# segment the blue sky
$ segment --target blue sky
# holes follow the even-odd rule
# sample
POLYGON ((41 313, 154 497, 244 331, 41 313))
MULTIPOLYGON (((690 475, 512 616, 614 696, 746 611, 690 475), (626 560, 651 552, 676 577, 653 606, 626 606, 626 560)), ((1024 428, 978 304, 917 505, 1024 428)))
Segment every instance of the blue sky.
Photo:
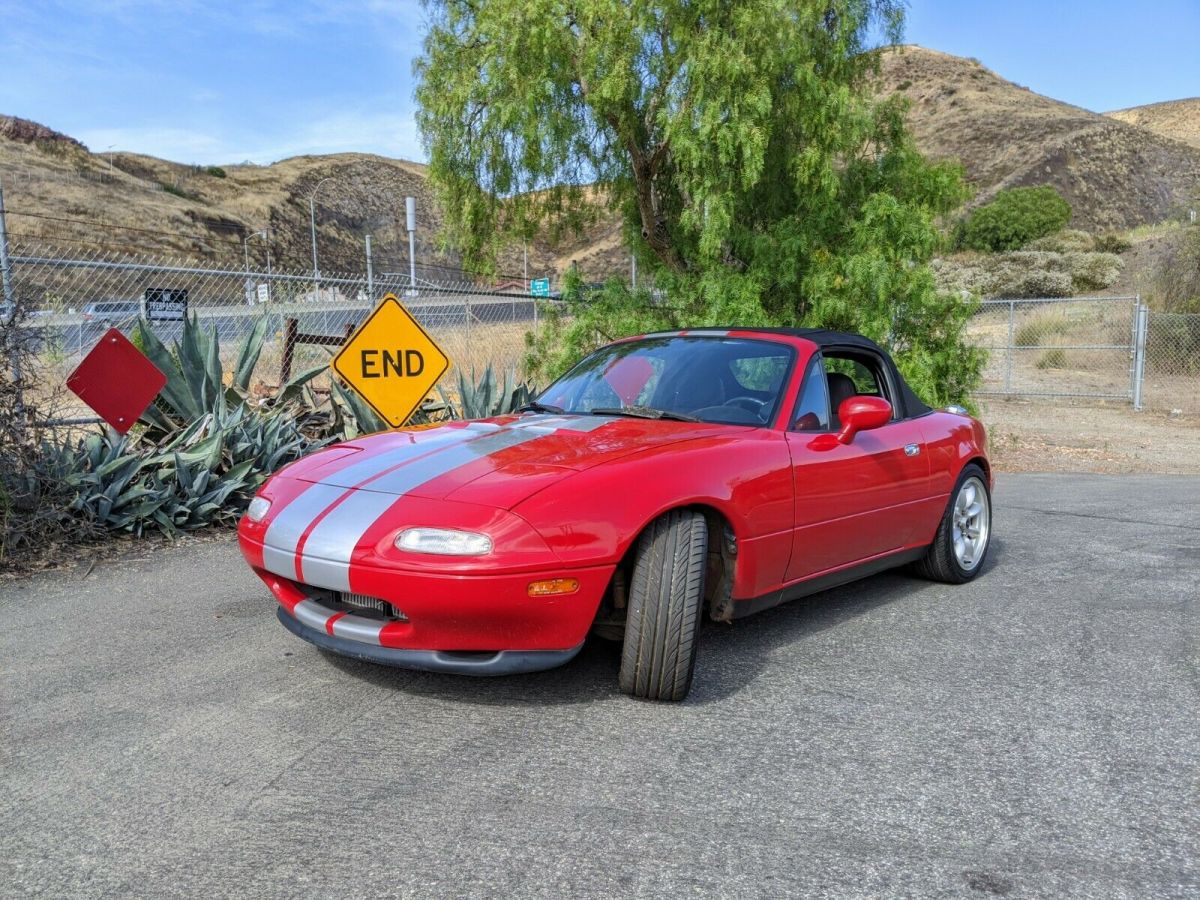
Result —
MULTIPOLYGON (((423 157, 413 120, 411 65, 419 50, 425 15, 418 0, 243 0, 237 4, 220 0, 5 0, 0 19, 0 112, 34 119, 83 140, 95 152, 110 147, 198 163, 268 162, 291 155, 356 150, 415 159, 423 157)), ((1055 98, 1099 111, 1200 94, 1200 0, 1110 0, 970 2, 966 0, 911 0, 906 40, 950 53, 976 57, 1004 77, 1055 98)))

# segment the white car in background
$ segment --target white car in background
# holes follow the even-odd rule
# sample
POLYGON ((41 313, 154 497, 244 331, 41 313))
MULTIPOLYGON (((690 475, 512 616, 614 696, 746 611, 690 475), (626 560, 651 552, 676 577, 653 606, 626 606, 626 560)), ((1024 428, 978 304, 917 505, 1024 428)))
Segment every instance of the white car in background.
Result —
POLYGON ((138 318, 141 312, 141 305, 139 301, 129 301, 111 300, 109 301, 94 301, 85 305, 82 310, 82 317, 85 322, 101 324, 116 324, 138 318))

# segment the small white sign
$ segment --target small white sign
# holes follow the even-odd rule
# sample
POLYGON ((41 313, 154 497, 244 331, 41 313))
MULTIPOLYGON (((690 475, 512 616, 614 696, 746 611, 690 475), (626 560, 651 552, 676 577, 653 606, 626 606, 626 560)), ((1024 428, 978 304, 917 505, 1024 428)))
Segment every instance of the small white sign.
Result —
POLYGON ((257 284, 257 299, 259 303, 267 303, 270 299, 270 290, 268 284, 257 284))

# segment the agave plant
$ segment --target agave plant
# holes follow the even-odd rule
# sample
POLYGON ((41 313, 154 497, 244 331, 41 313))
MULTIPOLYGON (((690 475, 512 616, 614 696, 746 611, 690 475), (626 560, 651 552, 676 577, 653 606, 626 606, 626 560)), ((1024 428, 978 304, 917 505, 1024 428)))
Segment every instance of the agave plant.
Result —
POLYGON ((492 367, 488 364, 480 381, 476 382, 473 368, 469 379, 462 371, 458 371, 459 405, 456 411, 447 395, 438 388, 444 402, 455 418, 478 419, 515 412, 531 400, 536 391, 525 382, 517 383, 515 370, 510 370, 506 373, 502 384, 498 385, 492 367))
POLYGON ((90 436, 63 458, 64 482, 73 495, 69 508, 81 518, 105 530, 129 531, 139 535, 154 529, 168 535, 212 524, 233 523, 268 474, 320 443, 307 440, 292 417, 278 414, 262 415, 240 403, 231 407, 219 398, 213 409, 160 444, 140 446, 112 432, 90 436))
MULTIPOLYGON (((243 341, 227 387, 224 366, 221 360, 219 336, 215 325, 202 326, 194 316, 184 320, 180 336, 172 350, 163 343, 144 320, 139 320, 133 340, 166 377, 166 383, 159 395, 159 401, 149 407, 140 419, 155 436, 171 435, 187 424, 196 421, 225 403, 231 406, 244 403, 256 365, 261 354, 267 329, 267 319, 263 317, 257 320, 243 341)), ((303 386, 326 368, 319 366, 300 373, 280 389, 276 403, 289 403, 297 399, 303 386)))

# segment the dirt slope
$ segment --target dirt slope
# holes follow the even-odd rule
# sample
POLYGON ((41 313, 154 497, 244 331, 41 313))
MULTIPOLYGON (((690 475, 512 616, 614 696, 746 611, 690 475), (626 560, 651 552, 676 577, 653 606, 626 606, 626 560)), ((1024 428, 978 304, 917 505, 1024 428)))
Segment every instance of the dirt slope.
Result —
MULTIPOLYGON (((428 274, 457 274, 457 259, 436 253, 436 232, 442 222, 420 164, 365 154, 295 157, 266 166, 234 165, 217 172, 131 153, 92 153, 72 138, 27 120, 0 117, 0 162, 13 234, 115 252, 177 256, 240 265, 244 236, 269 227, 276 267, 303 271, 311 267, 307 198, 319 181, 331 176, 316 195, 321 269, 362 271, 364 234, 373 234, 377 271, 407 268, 403 197, 416 195, 419 205, 418 260, 436 266, 428 274)), ((919 145, 934 158, 960 158, 977 191, 974 203, 984 202, 1002 187, 1051 183, 1073 204, 1075 227, 1096 231, 1158 222, 1200 202, 1200 146, 1200 112, 1200 99, 1177 101, 1101 115, 1045 97, 1000 77, 977 62, 912 45, 885 53, 879 90, 901 93, 911 101, 910 121, 919 145)), ((575 261, 589 280, 628 275, 629 259, 616 215, 605 214, 579 237, 555 244, 540 238, 529 246, 529 276, 559 275, 575 261)), ((520 276, 523 271, 522 247, 516 246, 500 260, 502 274, 520 276)), ((252 258, 262 261, 261 240, 249 242, 252 258)))
MULTIPOLYGON (((34 123, 0 118, 0 169, 14 244, 28 237, 105 252, 151 254, 241 265, 244 236, 265 228, 271 231, 273 261, 277 269, 311 269, 308 197, 321 179, 330 178, 319 190, 316 202, 320 267, 326 272, 361 271, 365 265, 363 235, 371 233, 377 271, 407 268, 408 250, 403 198, 410 195, 418 198, 418 260, 457 269, 456 260, 435 252, 434 235, 442 223, 421 164, 364 154, 295 157, 266 166, 236 165, 214 170, 128 153, 92 153, 76 141, 34 123)), ((262 240, 248 242, 252 260, 263 261, 262 240)))
POLYGON ((884 54, 881 89, 903 93, 912 103, 910 122, 922 150, 936 158, 958 157, 978 191, 975 202, 983 202, 1003 187, 1052 183, 1072 204, 1075 227, 1091 230, 1128 227, 1163 220, 1200 195, 1200 150, 1132 125, 1048 98, 1001 78, 978 62, 911 45, 884 54))
POLYGON ((1188 144, 1200 150, 1200 97, 1157 103, 1104 113, 1109 117, 1150 131, 1162 136, 1188 144))

